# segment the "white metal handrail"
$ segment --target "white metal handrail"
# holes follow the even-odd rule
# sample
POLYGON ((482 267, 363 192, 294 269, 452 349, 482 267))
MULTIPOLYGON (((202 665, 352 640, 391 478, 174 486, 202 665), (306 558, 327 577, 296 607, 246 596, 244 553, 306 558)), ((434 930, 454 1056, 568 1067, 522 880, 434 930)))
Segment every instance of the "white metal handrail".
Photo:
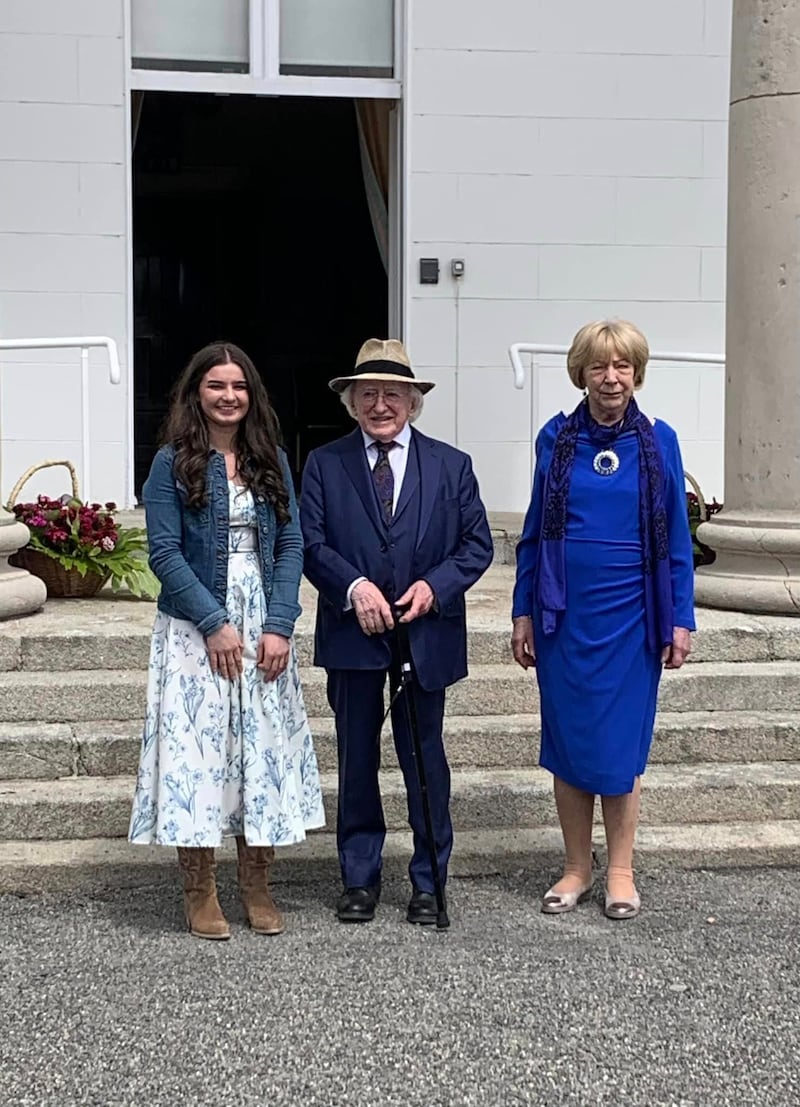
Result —
MULTIPOLYGON (((511 344, 509 348, 509 353, 514 375, 514 386, 518 389, 524 388, 525 380, 525 367, 521 359, 521 354, 542 355, 567 355, 569 347, 565 346, 520 342, 511 344)), ((702 364, 725 365, 725 355, 688 352, 659 352, 650 352, 649 361, 680 362, 702 364)))
POLYGON ((121 379, 120 365, 116 343, 112 338, 105 336, 79 336, 71 337, 0 339, 0 350, 36 349, 79 348, 81 352, 81 428, 82 450, 82 495, 89 500, 90 464, 89 406, 89 348, 105 347, 108 357, 109 380, 111 384, 118 385, 121 379))

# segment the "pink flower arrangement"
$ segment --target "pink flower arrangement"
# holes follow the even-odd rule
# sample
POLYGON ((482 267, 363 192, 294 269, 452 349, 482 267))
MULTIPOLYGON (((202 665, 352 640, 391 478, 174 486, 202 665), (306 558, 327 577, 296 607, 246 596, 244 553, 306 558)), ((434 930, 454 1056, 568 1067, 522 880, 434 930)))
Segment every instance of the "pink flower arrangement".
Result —
POLYGON ((91 572, 110 579, 112 589, 126 588, 135 595, 153 598, 158 594, 159 586, 147 563, 146 533, 142 528, 119 527, 113 515, 118 506, 114 503, 85 503, 67 494, 56 500, 40 494, 34 502, 13 504, 13 514, 30 529, 29 547, 55 560, 68 570, 75 569, 83 576, 91 572))

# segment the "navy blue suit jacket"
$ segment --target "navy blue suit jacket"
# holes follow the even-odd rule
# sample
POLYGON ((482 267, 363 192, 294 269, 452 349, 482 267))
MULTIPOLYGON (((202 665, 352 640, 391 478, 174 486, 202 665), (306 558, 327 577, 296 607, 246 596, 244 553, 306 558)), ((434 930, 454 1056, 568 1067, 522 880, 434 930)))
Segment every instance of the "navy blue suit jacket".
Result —
POLYGON ((350 434, 310 453, 303 475, 300 512, 305 548, 304 574, 319 591, 315 640, 315 664, 330 669, 388 669, 392 657, 389 635, 364 635, 353 610, 345 611, 347 589, 354 579, 363 576, 380 586, 392 577, 396 588, 395 596, 386 596, 390 603, 418 579, 426 580, 435 594, 435 610, 409 624, 409 641, 420 687, 429 691, 444 688, 467 675, 465 594, 491 564, 493 549, 488 521, 468 454, 413 430, 410 448, 416 451, 417 464, 407 466, 392 528, 415 528, 407 542, 396 544, 408 552, 400 564, 395 548, 389 548, 393 536, 382 521, 360 427, 350 434))

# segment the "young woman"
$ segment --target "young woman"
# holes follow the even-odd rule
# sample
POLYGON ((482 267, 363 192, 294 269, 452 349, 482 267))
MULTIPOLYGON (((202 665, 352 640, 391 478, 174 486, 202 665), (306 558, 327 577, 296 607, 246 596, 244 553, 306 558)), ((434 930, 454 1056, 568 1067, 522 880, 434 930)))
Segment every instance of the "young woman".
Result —
POLYGON ((214 849, 227 834, 236 836, 240 893, 251 927, 259 933, 278 934, 284 923, 267 887, 275 846, 304 840, 306 830, 325 824, 318 769, 300 686, 293 638, 304 549, 286 455, 278 444, 278 425, 263 383, 248 355, 230 343, 213 343, 194 355, 177 384, 163 439, 143 491, 152 568, 162 585, 151 645, 146 718, 129 837, 132 843, 176 845, 183 875, 185 912, 193 936, 225 940, 231 935, 216 893, 214 849))

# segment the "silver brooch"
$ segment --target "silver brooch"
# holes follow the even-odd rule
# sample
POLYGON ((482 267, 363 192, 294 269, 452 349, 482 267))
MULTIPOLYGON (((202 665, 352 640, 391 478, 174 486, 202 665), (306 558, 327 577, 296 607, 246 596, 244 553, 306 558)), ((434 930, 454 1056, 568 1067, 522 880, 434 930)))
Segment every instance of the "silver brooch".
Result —
POLYGON ((606 449, 597 453, 593 460, 593 465, 594 471, 600 475, 607 476, 613 475, 619 468, 620 461, 616 452, 610 449, 606 449))

